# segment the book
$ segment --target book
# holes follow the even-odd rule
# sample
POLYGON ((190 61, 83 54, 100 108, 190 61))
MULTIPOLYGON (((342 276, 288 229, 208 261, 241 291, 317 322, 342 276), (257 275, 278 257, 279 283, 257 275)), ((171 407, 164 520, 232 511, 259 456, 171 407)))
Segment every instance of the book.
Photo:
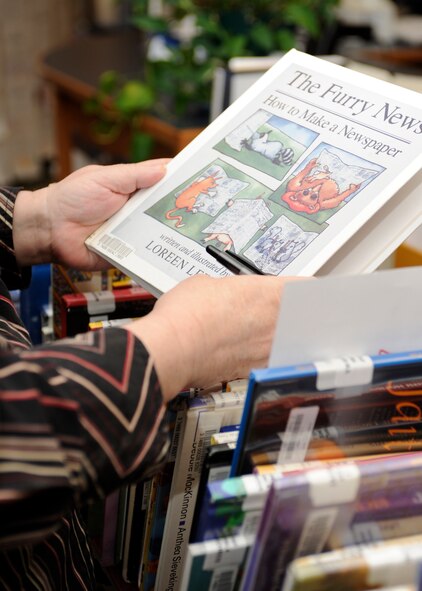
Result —
POLYGON ((284 463, 411 451, 421 449, 422 439, 422 350, 413 352, 344 358, 306 364, 252 371, 231 472, 232 476, 252 472, 256 465, 271 463, 284 463))
POLYGON ((229 476, 231 466, 236 443, 232 442, 217 444, 212 444, 207 447, 199 482, 197 497, 197 502, 195 507, 190 535, 190 542, 194 542, 200 540, 198 529, 200 525, 200 517, 203 510, 203 505, 205 501, 208 485, 213 482, 223 480, 229 476))
POLYGON ((223 591, 234 591, 238 588, 249 549, 253 541, 253 537, 241 535, 230 537, 189 544, 180 591, 210 591, 214 590, 223 591))
POLYGON ((267 274, 301 275, 368 272, 374 270, 422 221, 422 210, 419 189, 422 178, 422 109, 418 93, 291 49, 170 162, 166 176, 153 187, 137 192, 123 208, 89 237, 86 244, 157 297, 187 277, 198 274, 221 277, 231 274, 205 251, 207 243, 239 254, 267 274))
MULTIPOLYGON (((65 294, 59 297, 56 303, 56 307, 60 322, 56 327, 56 333, 58 337, 74 336, 79 333, 86 332, 90 329, 90 325, 96 321, 109 321, 109 326, 116 325, 117 320, 130 318, 134 319, 146 315, 153 309, 156 299, 142 288, 137 286, 110 290, 65 294)), ((106 328, 106 323, 101 327, 106 328)))
MULTIPOLYGON (((196 522, 191 533, 191 543, 240 534, 247 535, 255 535, 259 523, 269 490, 275 478, 279 478, 316 469, 324 469, 337 463, 347 461, 343 458, 323 461, 311 461, 299 463, 274 464, 257 467, 254 474, 250 474, 237 477, 226 478, 209 482, 205 488, 203 495, 199 499, 196 509, 196 522)), ((360 465, 364 462, 373 460, 372 455, 353 459, 360 465)), ((390 453, 376 458, 390 457, 390 453)), ((400 516, 404 510, 400 507, 400 516)), ((394 527, 390 523, 390 528, 394 527)))
POLYGON ((350 547, 329 552, 318 555, 312 555, 295 559, 288 568, 288 572, 281 591, 312 591, 326 589, 340 589, 344 591, 361 591, 367 589, 381 589, 387 587, 407 585, 417 585, 419 578, 419 570, 422 559, 422 535, 417 535, 399 539, 350 547))
POLYGON ((209 483, 206 488, 204 496, 198 504, 199 509, 196 526, 191 536, 191 542, 197 542, 239 535, 254 536, 256 532, 268 492, 274 479, 281 476, 281 473, 262 476, 252 474, 238 477, 227 478, 209 483))
POLYGON ((409 454, 378 458, 361 462, 335 463, 324 468, 289 474, 273 480, 262 515, 261 521, 246 565, 242 591, 271 591, 281 588, 288 564, 295 558, 355 545, 364 541, 376 541, 420 533, 422 506, 420 471, 422 464, 422 453, 409 454))
POLYGON ((154 588, 165 524, 171 487, 178 448, 183 438, 189 393, 184 391, 168 403, 167 413, 171 442, 165 465, 154 477, 156 481, 156 487, 154 499, 150 498, 150 513, 147 517, 150 523, 149 537, 145 531, 143 559, 141 563, 140 578, 138 582, 144 591, 154 588))
POLYGON ((239 422, 242 413, 245 396, 243 392, 237 393, 232 391, 227 393, 221 392, 199 395, 189 400, 184 432, 178 448, 165 523, 156 580, 156 588, 161 590, 170 589, 174 591, 178 591, 186 555, 206 448, 208 447, 212 434, 220 430, 221 426, 239 422))

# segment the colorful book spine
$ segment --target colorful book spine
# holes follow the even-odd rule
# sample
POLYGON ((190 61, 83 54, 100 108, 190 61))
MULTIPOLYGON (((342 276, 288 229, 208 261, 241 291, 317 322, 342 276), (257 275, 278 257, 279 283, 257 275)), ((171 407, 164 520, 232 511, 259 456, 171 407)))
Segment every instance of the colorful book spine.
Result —
POLYGON ((187 414, 184 435, 178 451, 164 531, 156 582, 156 587, 163 591, 178 591, 183 570, 194 512, 201 473, 206 449, 210 442, 211 435, 219 431, 222 425, 239 423, 242 414, 245 397, 243 393, 230 392, 226 393, 221 392, 205 396, 198 396, 192 399, 187 414))
POLYGON ((162 470, 155 477, 156 488, 153 505, 150 510, 150 524, 149 537, 144 542, 145 546, 141 572, 142 578, 142 590, 154 589, 163 536, 166 517, 177 452, 183 438, 187 409, 187 393, 182 393, 168 404, 167 412, 171 441, 166 463, 162 470))

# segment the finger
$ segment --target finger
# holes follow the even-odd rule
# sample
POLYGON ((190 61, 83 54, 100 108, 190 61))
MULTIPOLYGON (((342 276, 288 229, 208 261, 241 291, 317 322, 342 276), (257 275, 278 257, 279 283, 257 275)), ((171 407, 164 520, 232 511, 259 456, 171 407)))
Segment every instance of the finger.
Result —
POLYGON ((150 187, 160 180, 166 174, 166 166, 169 160, 167 159, 158 159, 140 163, 119 164, 108 166, 98 173, 101 175, 101 184, 118 193, 126 194, 130 194, 139 189, 150 187))

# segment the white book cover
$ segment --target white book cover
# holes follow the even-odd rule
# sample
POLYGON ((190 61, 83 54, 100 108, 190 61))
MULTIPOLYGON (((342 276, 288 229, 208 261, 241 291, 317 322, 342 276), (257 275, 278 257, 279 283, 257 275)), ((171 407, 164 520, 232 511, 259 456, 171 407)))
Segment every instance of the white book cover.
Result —
POLYGON ((166 176, 152 188, 138 191, 123 208, 87 240, 87 246, 106 258, 154 294, 159 296, 190 275, 203 274, 219 277, 231 274, 205 251, 207 243, 240 254, 267 274, 302 275, 371 272, 422 222, 422 200, 419 193, 422 177, 422 109, 420 94, 367 75, 291 49, 170 162, 166 176))

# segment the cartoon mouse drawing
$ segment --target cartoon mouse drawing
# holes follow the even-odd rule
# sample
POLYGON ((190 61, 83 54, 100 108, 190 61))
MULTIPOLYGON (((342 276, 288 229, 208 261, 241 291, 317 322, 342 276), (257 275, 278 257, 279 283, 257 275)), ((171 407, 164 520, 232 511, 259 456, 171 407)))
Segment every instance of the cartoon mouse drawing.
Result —
POLYGON ((339 187, 335 180, 331 178, 329 169, 326 167, 311 174, 312 169, 317 165, 317 159, 315 158, 309 161, 302 171, 301 171, 288 182, 286 192, 281 196, 281 200, 287 203, 292 210, 297 211, 302 211, 310 214, 314 214, 321 210, 331 209, 336 207, 350 195, 360 187, 360 184, 350 184, 348 189, 341 192, 339 187))
POLYGON ((217 181, 219 177, 208 176, 198 181, 195 181, 187 187, 176 197, 175 204, 175 208, 168 211, 165 215, 166 219, 173 221, 176 221, 176 227, 184 227, 182 215, 173 215, 183 209, 184 209, 188 212, 196 212, 195 207, 196 201, 200 194, 204 193, 210 195, 211 189, 217 187, 217 181))

